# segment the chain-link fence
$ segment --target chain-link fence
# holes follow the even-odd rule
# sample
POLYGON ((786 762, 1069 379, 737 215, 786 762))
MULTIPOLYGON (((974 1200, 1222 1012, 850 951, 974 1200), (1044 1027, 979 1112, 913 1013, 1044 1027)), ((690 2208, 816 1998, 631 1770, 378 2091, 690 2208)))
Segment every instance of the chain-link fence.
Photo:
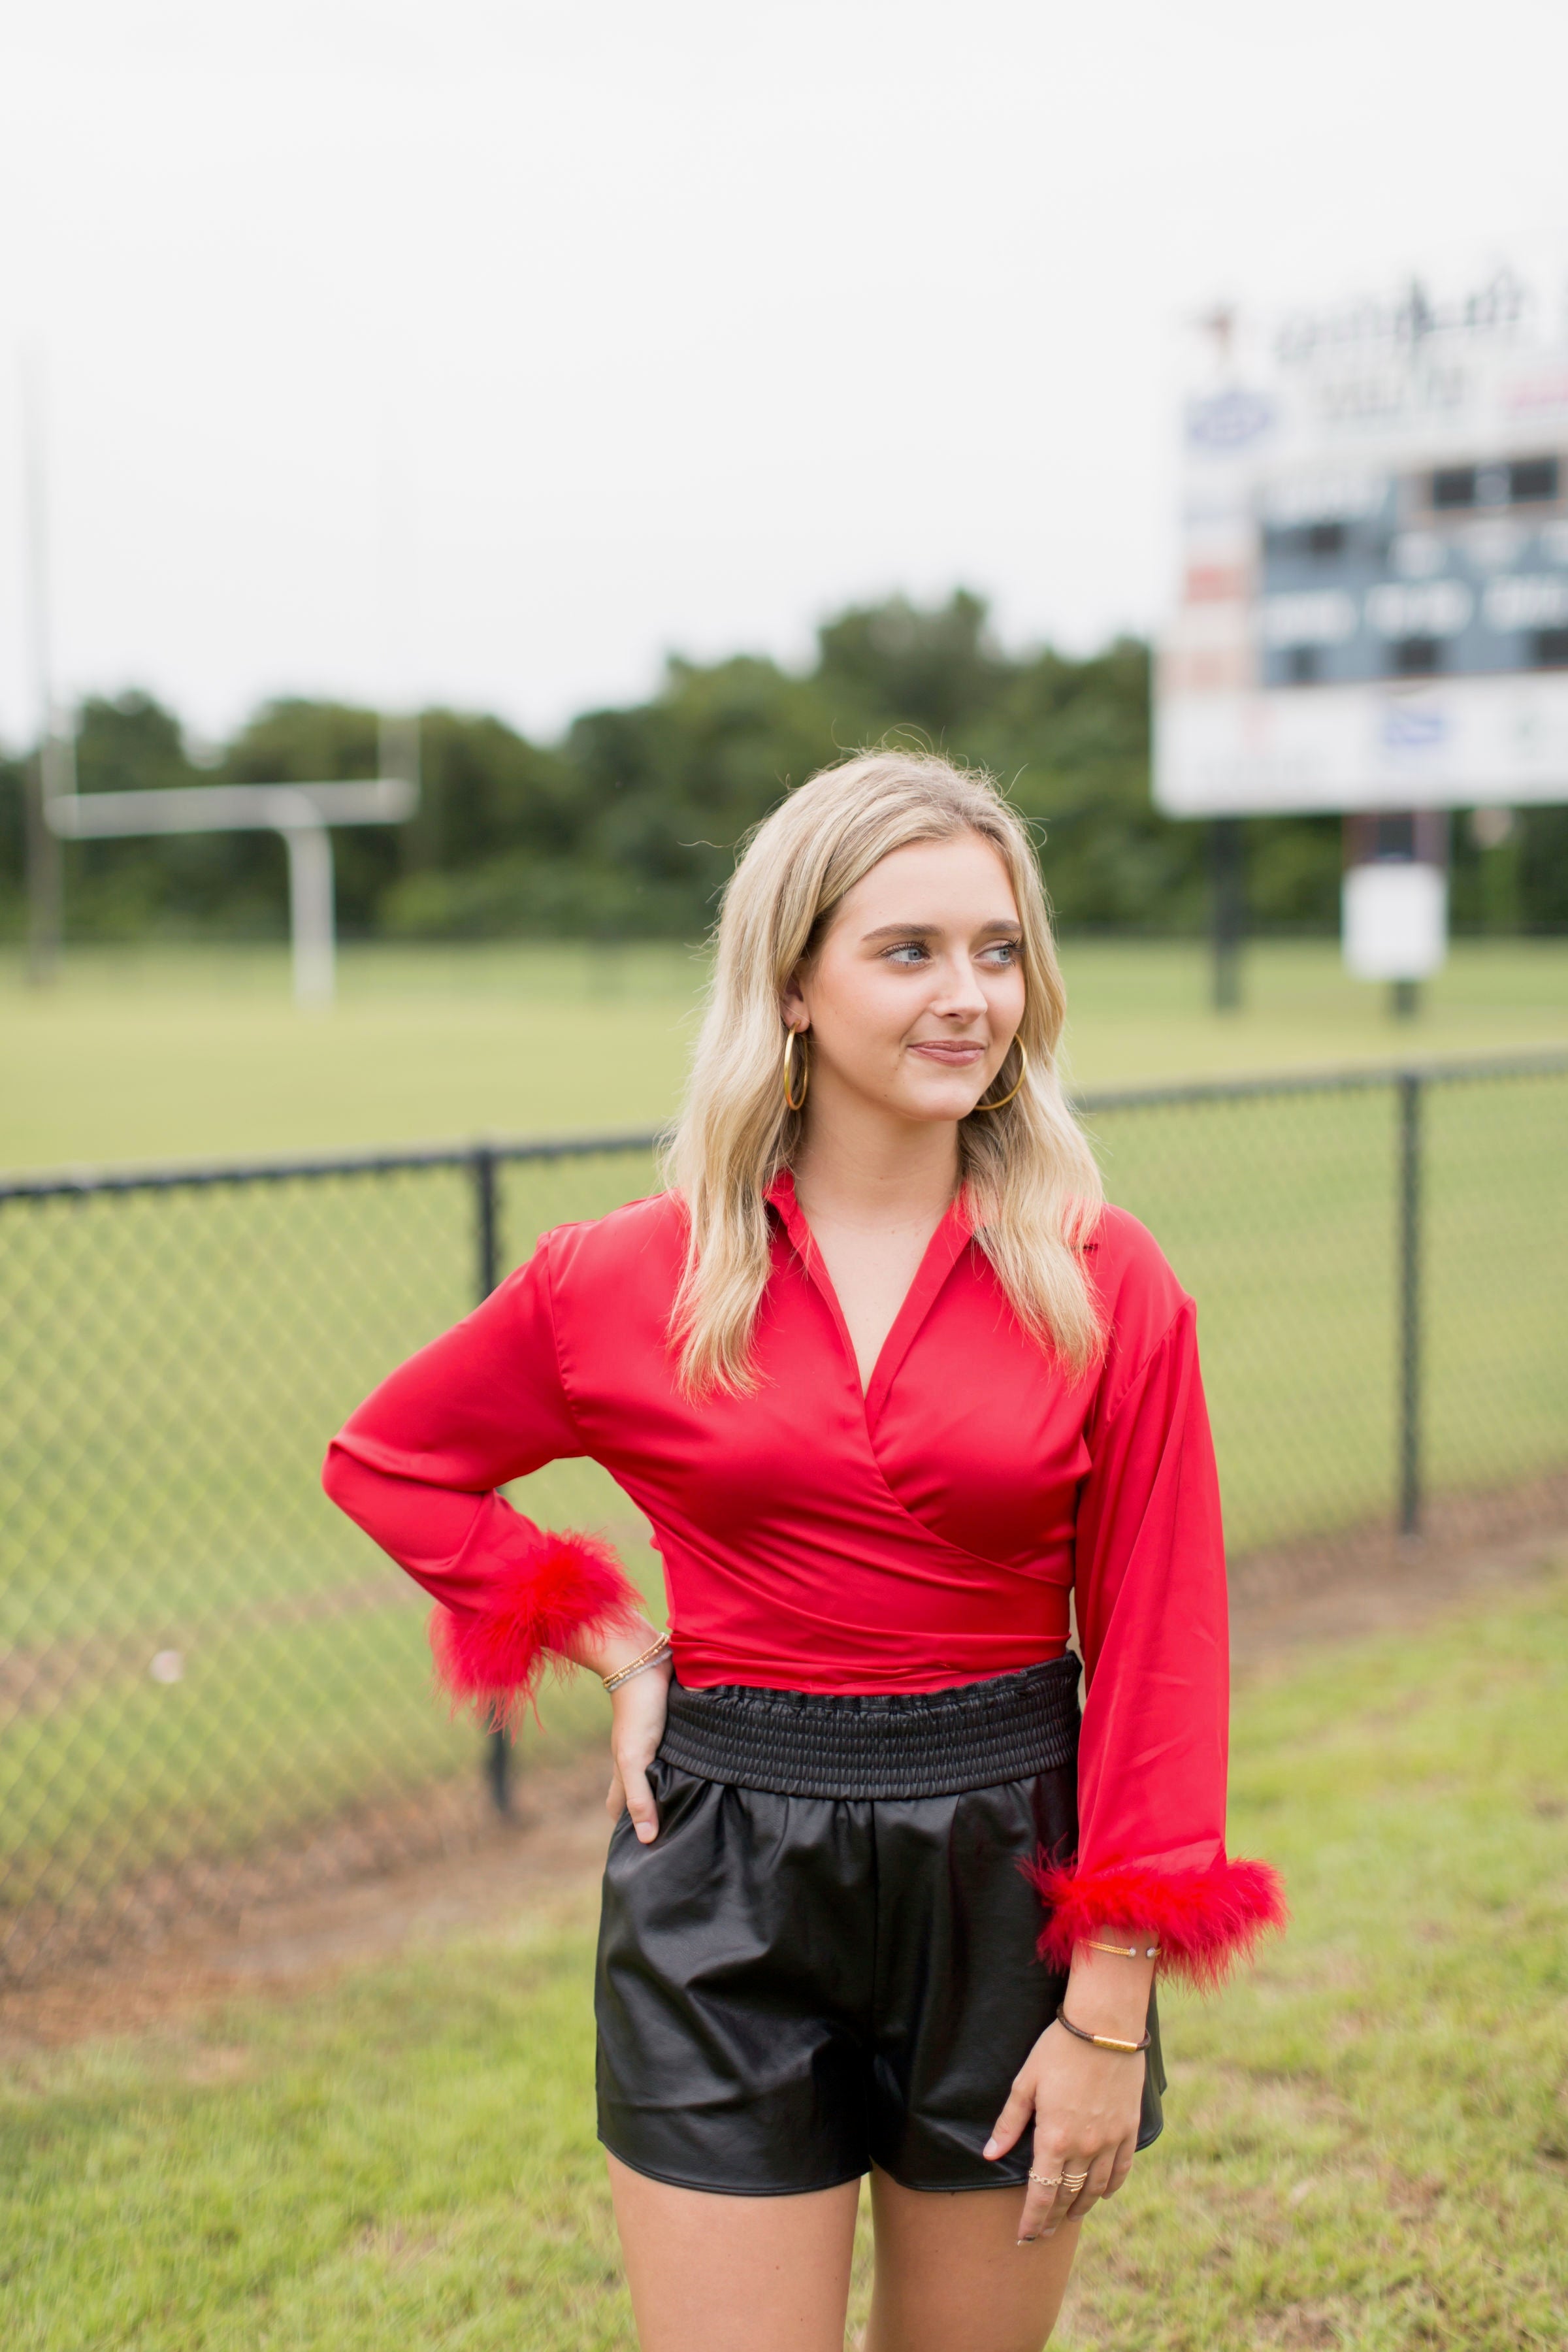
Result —
MULTIPOLYGON (((327 1504, 317 1481, 325 1439, 384 1371, 458 1316, 552 1223, 598 1214, 655 1182, 649 1137, 0 1183, 0 1978, 279 1885, 333 1880, 471 1835, 482 1819, 479 1762, 504 1801, 506 1755, 433 1701, 422 1595, 327 1504)), ((1563 1171, 1568 1161, 1568 1058, 1143 1091, 1085 1103, 1112 1196, 1147 1221, 1195 1297, 1233 1554, 1375 1523, 1414 1530, 1443 1497, 1487 1498, 1568 1475, 1568 1263, 1563 1171)), ((564 1463, 524 1481, 518 1498, 542 1518, 606 1528, 653 1587, 653 1562, 632 1507, 593 1465, 564 1463)), ((588 1738, 601 1720, 598 1689, 581 1676, 545 1702, 558 1745, 588 1738)))

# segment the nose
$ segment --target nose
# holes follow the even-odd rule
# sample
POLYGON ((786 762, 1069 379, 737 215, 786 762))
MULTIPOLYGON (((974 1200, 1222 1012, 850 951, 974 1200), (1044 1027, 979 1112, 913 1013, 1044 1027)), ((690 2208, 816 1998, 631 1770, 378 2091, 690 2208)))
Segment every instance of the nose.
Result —
POLYGON ((942 959, 937 975, 937 988, 930 1009, 941 1018, 968 1022, 987 1013, 987 1000, 968 954, 955 954, 942 959))

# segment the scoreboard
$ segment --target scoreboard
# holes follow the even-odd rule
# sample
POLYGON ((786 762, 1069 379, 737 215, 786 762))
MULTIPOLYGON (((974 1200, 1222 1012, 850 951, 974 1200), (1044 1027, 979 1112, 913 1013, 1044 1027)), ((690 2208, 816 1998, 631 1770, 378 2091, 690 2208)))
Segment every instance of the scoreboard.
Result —
POLYGON ((1155 801, 1173 815, 1414 809, 1568 800, 1568 342, 1535 289, 1506 271, 1465 296, 1436 304, 1418 289, 1321 315, 1213 322, 1206 381, 1194 383, 1184 405, 1180 584, 1156 660, 1155 801))

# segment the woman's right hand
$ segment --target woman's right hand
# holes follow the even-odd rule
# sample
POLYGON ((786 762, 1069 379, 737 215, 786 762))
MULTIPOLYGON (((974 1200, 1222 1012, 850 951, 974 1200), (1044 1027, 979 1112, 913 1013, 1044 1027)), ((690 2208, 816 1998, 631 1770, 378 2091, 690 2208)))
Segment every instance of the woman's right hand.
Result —
POLYGON ((647 1769, 661 1741, 666 1723, 668 1690, 673 1669, 668 1658, 636 1674, 612 1695, 613 1717, 610 1738, 613 1774, 606 1800, 606 1811, 616 1820, 624 1809, 629 1812, 637 1840, 645 1844, 656 1839, 658 1826, 657 1810, 647 1778, 647 1769))

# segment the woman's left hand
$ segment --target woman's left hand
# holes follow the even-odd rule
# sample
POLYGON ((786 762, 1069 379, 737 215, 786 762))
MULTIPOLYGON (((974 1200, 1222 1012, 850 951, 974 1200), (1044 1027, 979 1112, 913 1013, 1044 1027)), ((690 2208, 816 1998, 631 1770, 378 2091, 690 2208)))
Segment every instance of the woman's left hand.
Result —
POLYGON ((983 2155, 990 2161, 1007 2154, 1032 2120, 1034 2135, 1031 2177, 1019 2224, 1019 2243, 1052 2236, 1064 2221, 1079 2221, 1098 2200, 1116 2193, 1131 2172, 1140 2123, 1145 2061, 1142 2055, 1099 2050, 1054 2023, 1037 2039, 1019 2072, 983 2155), (1080 2187, 1046 2185, 1080 2175, 1087 2176, 1080 2187))

